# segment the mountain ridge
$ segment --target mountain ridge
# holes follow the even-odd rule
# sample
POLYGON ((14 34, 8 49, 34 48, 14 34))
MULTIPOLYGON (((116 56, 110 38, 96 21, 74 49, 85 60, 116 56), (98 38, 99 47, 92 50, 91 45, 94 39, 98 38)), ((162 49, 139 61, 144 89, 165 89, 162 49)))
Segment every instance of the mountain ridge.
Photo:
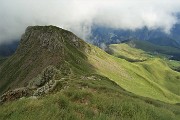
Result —
POLYGON ((128 91, 132 92, 139 95, 161 100, 168 102, 177 103, 180 98, 178 95, 180 94, 177 89, 179 84, 174 84, 179 81, 178 77, 180 74, 170 69, 164 62, 164 61, 158 58, 153 58, 146 61, 141 64, 137 63, 132 63, 128 61, 118 58, 108 54, 99 48, 85 42, 70 32, 59 28, 54 26, 36 26, 32 27, 28 27, 25 33, 22 37, 20 44, 15 54, 11 57, 1 64, 0 70, 1 84, 1 92, 8 89, 14 89, 12 88, 27 86, 29 82, 36 76, 41 73, 44 69, 51 65, 61 70, 63 74, 75 74, 80 75, 92 73, 96 73, 109 78, 114 81, 128 91), (150 66, 155 66, 159 64, 167 69, 168 74, 175 75, 172 77, 168 76, 171 79, 166 80, 167 77, 166 75, 161 76, 157 74, 154 74, 153 70, 159 72, 165 73, 164 69, 158 68, 155 69, 150 66), (174 86, 169 88, 166 84, 172 82, 174 86), (136 87, 142 84, 143 82, 145 86, 141 86, 142 88, 136 87), (136 70, 137 68, 144 72, 140 74, 140 71, 136 70), (129 82, 129 80, 133 80, 135 82, 129 82), (155 79, 159 79, 160 83, 155 79), (151 85, 155 86, 152 89, 151 85), (129 83, 134 84, 133 86, 129 83), (145 91, 140 90, 144 89, 145 91), (165 85, 161 84, 164 83, 165 85))
POLYGON ((60 68, 63 62, 64 64, 66 60, 71 62, 71 60, 76 63, 78 63, 79 62, 74 60, 77 54, 79 60, 80 56, 82 60, 86 58, 85 57, 82 52, 83 52, 85 48, 84 44, 85 45, 83 41, 70 32, 63 30, 53 26, 47 26, 43 27, 39 26, 34 26, 36 27, 28 27, 25 33, 22 37, 20 44, 17 50, 13 56, 12 56, 6 61, 3 64, 0 69, 1 73, 0 77, 5 79, 1 80, 1 86, 3 85, 3 81, 7 81, 5 86, 9 84, 8 82, 10 79, 14 79, 13 81, 20 82, 19 84, 20 85, 24 84, 34 76, 35 76, 39 73, 46 67, 49 65, 59 66, 57 67, 60 68), (71 57, 72 55, 73 59, 67 57, 71 57), (71 51, 71 50, 76 49, 75 51, 71 51), (71 41, 66 41, 68 40, 73 40, 71 41), (22 84, 20 81, 24 82, 22 84), (70 38, 65 38, 68 37, 70 38), (65 41, 63 40, 66 39, 65 41), (8 66, 11 65, 13 66, 8 66))
MULTIPOLYGON (((179 118, 180 112, 179 101, 180 103, 179 90, 178 92, 179 85, 178 81, 180 77, 180 73, 176 72, 169 68, 169 67, 163 59, 154 57, 142 62, 130 62, 125 59, 109 54, 97 47, 90 44, 86 43, 72 33, 54 26, 36 26, 28 28, 22 38, 16 53, 0 64, 0 86, 0 90, 3 94, 0 98, 0 119, 43 119, 90 119, 88 120, 97 119, 136 119, 141 120, 149 119, 168 120, 170 119, 175 120, 179 118), (162 77, 158 74, 163 72, 162 77)), ((140 51, 125 44, 124 49, 127 55, 131 54, 128 50, 135 49, 135 54, 141 52, 137 54, 136 59, 140 56, 143 51, 140 51)), ((112 50, 117 50, 117 54, 122 55, 115 46, 112 50)))

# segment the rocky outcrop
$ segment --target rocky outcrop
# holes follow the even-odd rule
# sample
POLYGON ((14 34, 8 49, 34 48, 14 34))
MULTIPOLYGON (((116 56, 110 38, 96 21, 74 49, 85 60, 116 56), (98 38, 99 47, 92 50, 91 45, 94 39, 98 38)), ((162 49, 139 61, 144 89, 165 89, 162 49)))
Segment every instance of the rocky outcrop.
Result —
POLYGON ((30 81, 29 86, 28 84, 28 88, 33 89, 44 86, 45 84, 51 80, 55 79, 57 76, 60 76, 61 72, 54 67, 52 66, 48 66, 48 67, 44 69, 42 73, 30 81))
POLYGON ((36 46, 36 51, 48 50, 48 51, 53 53, 59 51, 64 52, 64 48, 67 43, 71 44, 72 45, 77 48, 81 48, 85 45, 84 44, 81 39, 76 36, 72 33, 68 31, 62 29, 54 26, 28 26, 24 34, 22 35, 21 39, 20 44, 16 52, 20 54, 25 53, 29 52, 27 51, 32 51, 32 46, 36 46))
POLYGON ((53 66, 49 66, 43 70, 40 75, 39 75, 30 81, 28 86, 26 87, 20 88, 13 90, 11 90, 3 94, 0 98, 0 103, 2 103, 10 101, 16 100, 23 97, 34 96, 36 97, 41 96, 48 93, 53 91, 58 83, 59 81, 60 83, 63 79, 61 81, 60 75, 61 77, 61 72, 58 70, 53 66))
POLYGON ((43 86, 39 88, 34 92, 33 96, 41 96, 48 93, 53 91, 56 86, 58 82, 61 82, 57 80, 51 80, 43 86))
MULTIPOLYGON (((39 95, 52 91, 50 90, 57 84, 55 83, 63 77, 61 76, 69 76, 73 72, 72 68, 76 68, 83 72, 83 69, 78 66, 83 65, 90 64, 86 62, 87 58, 86 53, 91 50, 90 45, 85 43, 85 42, 72 33, 66 30, 53 26, 33 26, 27 28, 25 33, 23 34, 19 45, 17 50, 14 55, 7 59, 5 63, 0 67, 0 84, 0 90, 1 88, 0 95, 1 95, 5 92, 10 88, 25 87, 35 93, 30 94, 39 95)), ((23 94, 16 98, 24 96, 23 94)), ((13 91, 13 93, 12 95, 15 95, 13 91)), ((12 91, 9 91, 10 94, 12 91)))
POLYGON ((29 89, 25 88, 17 88, 19 89, 11 90, 3 94, 0 98, 0 103, 11 101, 21 98, 21 97, 25 97, 30 95, 30 93, 29 89))

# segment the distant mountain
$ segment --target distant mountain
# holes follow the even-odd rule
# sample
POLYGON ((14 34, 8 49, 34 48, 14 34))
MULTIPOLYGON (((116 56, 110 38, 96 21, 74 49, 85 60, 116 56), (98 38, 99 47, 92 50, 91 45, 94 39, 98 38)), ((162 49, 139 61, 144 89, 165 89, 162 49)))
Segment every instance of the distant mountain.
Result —
POLYGON ((13 54, 16 50, 19 43, 19 41, 15 40, 17 41, 15 41, 8 43, 1 43, 0 46, 0 57, 7 57, 13 54))
POLYGON ((173 28, 172 27, 171 34, 167 34, 163 32, 159 29, 153 30, 149 30, 145 27, 141 29, 135 30, 136 31, 129 30, 115 29, 103 27, 98 26, 94 26, 92 29, 92 34, 90 38, 94 44, 99 46, 103 43, 108 44, 115 43, 119 43, 125 40, 132 39, 136 39, 150 42, 151 43, 162 46, 169 46, 173 47, 180 48, 180 24, 176 24, 173 28))

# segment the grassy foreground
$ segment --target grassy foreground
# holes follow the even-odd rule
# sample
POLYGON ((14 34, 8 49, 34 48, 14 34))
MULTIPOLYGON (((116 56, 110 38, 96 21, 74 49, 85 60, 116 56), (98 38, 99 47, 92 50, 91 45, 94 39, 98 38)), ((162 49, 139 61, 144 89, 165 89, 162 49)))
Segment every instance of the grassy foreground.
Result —
POLYGON ((0 119, 5 120, 32 120, 36 119, 41 120, 49 120, 47 119, 56 120, 77 120, 81 119, 92 120, 92 119, 97 120, 115 120, 120 119, 125 120, 129 119, 130 120, 178 120, 180 117, 180 106, 160 102, 147 98, 140 97, 126 91, 121 88, 113 82, 112 82, 107 78, 97 75, 90 75, 83 77, 71 76, 71 78, 67 79, 59 84, 54 92, 50 94, 40 98, 23 98, 19 100, 7 103, 0 106, 0 119))

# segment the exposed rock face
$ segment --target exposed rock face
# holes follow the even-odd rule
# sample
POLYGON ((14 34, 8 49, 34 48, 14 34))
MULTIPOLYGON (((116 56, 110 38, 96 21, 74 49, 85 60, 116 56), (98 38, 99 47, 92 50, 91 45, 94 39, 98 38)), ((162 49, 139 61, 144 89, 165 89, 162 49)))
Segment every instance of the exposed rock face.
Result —
POLYGON ((32 80, 32 82, 30 86, 33 87, 40 87, 44 85, 46 83, 53 79, 54 76, 55 78, 55 74, 56 76, 59 72, 56 68, 52 66, 49 66, 46 68, 45 69, 41 74, 42 75, 40 75, 36 78, 34 79, 36 80, 32 80))
POLYGON ((48 67, 44 69, 41 73, 42 74, 40 74, 36 77, 32 79, 29 83, 28 88, 31 89, 35 89, 43 86, 47 83, 51 83, 50 84, 54 82, 54 80, 58 80, 61 79, 62 73, 61 71, 57 69, 53 66, 48 66, 48 67))
POLYGON ((17 88, 19 89, 12 90, 5 93, 0 97, 0 103, 11 101, 18 99, 22 97, 28 96, 30 93, 28 89, 26 88, 17 88))
POLYGON ((26 87, 20 88, 13 90, 11 90, 3 94, 0 98, 0 103, 2 103, 15 100, 23 97, 32 96, 37 96, 35 97, 41 96, 48 93, 53 91, 55 88, 58 82, 60 82, 63 80, 60 80, 61 72, 58 70, 53 66, 49 66, 43 70, 40 75, 39 75, 30 81, 28 86, 26 87))

